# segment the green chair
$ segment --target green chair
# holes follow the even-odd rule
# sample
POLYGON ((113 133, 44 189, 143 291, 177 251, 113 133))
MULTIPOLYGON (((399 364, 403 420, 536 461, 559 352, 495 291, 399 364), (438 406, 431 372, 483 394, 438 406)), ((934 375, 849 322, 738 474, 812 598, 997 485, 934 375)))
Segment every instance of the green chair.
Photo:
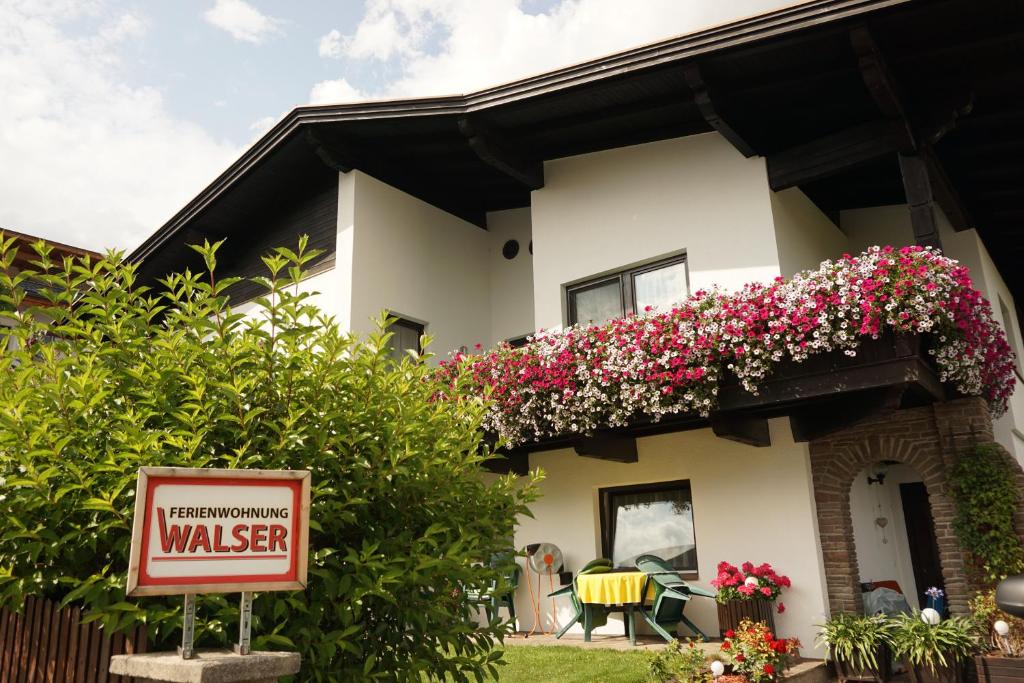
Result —
POLYGON ((636 568, 647 575, 643 593, 645 597, 652 586, 654 593, 650 608, 643 607, 639 610, 645 621, 668 642, 675 638, 665 627, 669 627, 673 630, 681 622, 697 635, 707 640, 707 635, 683 614, 684 608, 692 596, 715 598, 716 594, 710 591, 690 585, 678 576, 678 572, 668 562, 654 555, 642 555, 636 558, 636 568))
POLYGON ((499 614, 500 607, 504 606, 508 609, 510 620, 514 625, 516 619, 515 604, 515 590, 518 584, 521 571, 519 564, 515 562, 514 555, 494 555, 489 563, 492 568, 505 568, 501 581, 493 580, 488 588, 482 591, 469 591, 468 596, 471 602, 483 606, 486 615, 489 622, 494 620, 499 614))
MULTIPOLYGON (((569 595, 574 612, 574 617, 555 636, 560 639, 575 623, 580 623, 584 626, 585 640, 589 641, 592 628, 596 626, 602 626, 606 624, 609 610, 599 605, 585 605, 579 599, 576 587, 576 578, 570 584, 556 591, 550 593, 548 597, 554 597, 565 595, 569 595)), ((577 577, 586 574, 606 573, 612 569, 612 562, 605 558, 598 558, 589 562, 578 572, 577 577)))

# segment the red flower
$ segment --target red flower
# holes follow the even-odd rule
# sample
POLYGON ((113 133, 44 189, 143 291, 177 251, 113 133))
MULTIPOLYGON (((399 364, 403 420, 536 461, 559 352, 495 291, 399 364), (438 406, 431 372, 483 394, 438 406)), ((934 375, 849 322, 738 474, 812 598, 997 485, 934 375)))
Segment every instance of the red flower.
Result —
POLYGON ((779 602, 777 606, 777 613, 781 614, 785 612, 785 606, 783 602, 779 602))
POLYGON ((745 661, 745 656, 741 653, 736 655, 735 656, 735 660, 739 662, 741 662, 745 661))
POLYGON ((730 650, 731 648, 731 643, 727 640, 722 643, 721 649, 724 650, 730 650))
POLYGON ((730 639, 734 637, 735 636, 735 632, 731 629, 730 629, 725 632, 725 637, 730 639))
POLYGON ((771 664, 765 664, 763 669, 765 674, 768 675, 772 675, 775 673, 775 669, 773 665, 771 664))

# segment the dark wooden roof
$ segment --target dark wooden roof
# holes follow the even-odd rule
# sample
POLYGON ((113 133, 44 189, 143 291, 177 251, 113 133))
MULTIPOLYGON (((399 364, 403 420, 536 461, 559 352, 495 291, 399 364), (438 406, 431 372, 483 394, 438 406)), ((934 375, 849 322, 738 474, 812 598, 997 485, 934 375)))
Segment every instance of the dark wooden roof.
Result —
POLYGON ((949 179, 935 193, 958 227, 977 227, 1018 299, 1024 299, 1024 282, 1016 266, 1024 255, 1018 227, 1024 215, 1024 102, 1019 94, 1024 81, 1024 3, 1020 0, 815 0, 796 6, 462 96, 297 108, 133 253, 147 276, 158 275, 188 259, 183 244, 205 238, 244 236, 250 243, 263 218, 304 187, 329 185, 338 170, 357 168, 485 228, 487 211, 529 205, 529 190, 543 183, 543 160, 719 129, 742 153, 767 156, 771 183, 776 189, 798 185, 830 216, 843 209, 906 201, 896 152, 911 148, 928 156, 932 170, 949 179))

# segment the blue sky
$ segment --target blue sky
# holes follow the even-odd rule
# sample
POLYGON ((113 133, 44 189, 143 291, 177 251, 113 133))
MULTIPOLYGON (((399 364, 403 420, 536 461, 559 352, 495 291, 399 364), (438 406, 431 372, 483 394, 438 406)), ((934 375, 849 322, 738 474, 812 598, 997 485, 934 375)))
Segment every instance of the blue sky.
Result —
POLYGON ((0 226, 95 249, 134 247, 170 217, 291 108, 302 104, 465 92, 791 4, 794 0, 317 0, 286 2, 263 0, 0 0, 0 226))

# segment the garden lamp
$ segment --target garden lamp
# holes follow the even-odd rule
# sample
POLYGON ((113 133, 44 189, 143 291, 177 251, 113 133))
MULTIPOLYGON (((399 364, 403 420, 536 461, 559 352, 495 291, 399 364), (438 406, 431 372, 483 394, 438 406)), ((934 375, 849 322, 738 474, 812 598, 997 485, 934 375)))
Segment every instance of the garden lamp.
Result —
POLYGON ((999 609, 1013 616, 1020 617, 1024 617, 1024 575, 1015 575, 1007 578, 1000 582, 996 591, 996 602, 999 609))
POLYGON ((715 680, 724 674, 725 668, 723 663, 718 660, 714 660, 710 665, 710 670, 715 680))
POLYGON ((993 628, 1000 642, 999 646, 1007 655, 1011 654, 1010 646, 1008 636, 1010 628, 1007 622, 1003 620, 998 620, 993 623, 993 628))
POLYGON ((921 620, 930 625, 937 625, 941 620, 941 616, 938 611, 932 608, 926 608, 920 612, 921 620))

